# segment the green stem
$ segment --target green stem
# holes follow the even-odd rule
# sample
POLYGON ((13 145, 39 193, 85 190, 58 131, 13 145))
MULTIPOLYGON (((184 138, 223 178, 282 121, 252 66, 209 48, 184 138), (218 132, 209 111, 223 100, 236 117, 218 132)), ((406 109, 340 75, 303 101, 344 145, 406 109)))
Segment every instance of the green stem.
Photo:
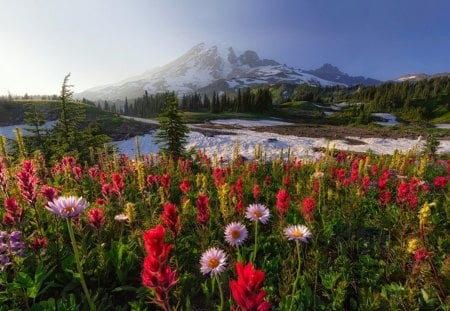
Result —
POLYGON ((255 241, 254 250, 251 262, 255 263, 257 251, 257 247, 258 247, 257 243, 258 225, 258 221, 255 221, 255 241))
POLYGON ((220 297, 220 305, 219 310, 222 311, 224 306, 224 299, 223 292, 219 278, 219 277, 217 274, 215 277, 219 291, 220 297))
POLYGON ((95 311, 95 307, 91 299, 83 274, 82 265, 79 258, 78 249, 77 247, 73 229, 71 223, 71 219, 67 217, 67 224, 70 237, 74 253, 75 261, 76 259, 77 269, 80 277, 80 281, 91 311, 95 311))
POLYGON ((300 244, 298 240, 296 240, 296 247, 298 259, 297 272, 295 282, 294 280, 293 291, 291 297, 291 302, 289 310, 292 310, 293 305, 294 301, 294 296, 296 293, 298 280, 300 276, 301 265, 300 246, 299 246, 300 244))

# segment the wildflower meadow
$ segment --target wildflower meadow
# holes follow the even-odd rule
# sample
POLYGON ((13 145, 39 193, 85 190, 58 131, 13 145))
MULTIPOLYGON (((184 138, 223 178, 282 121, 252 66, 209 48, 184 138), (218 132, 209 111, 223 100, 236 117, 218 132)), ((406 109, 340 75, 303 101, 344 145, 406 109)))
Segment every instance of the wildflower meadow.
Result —
POLYGON ((157 155, 137 155, 132 158, 99 150, 93 155, 89 164, 68 156, 49 164, 38 154, 14 160, 5 153, 0 159, 1 228, 0 233, 0 310, 314 310, 448 310, 450 282, 449 197, 450 160, 434 158, 414 150, 393 155, 351 154, 328 149, 320 159, 297 159, 288 153, 270 161, 258 153, 251 162, 236 156, 227 161, 206 155, 200 151, 187 158, 175 159, 157 155))

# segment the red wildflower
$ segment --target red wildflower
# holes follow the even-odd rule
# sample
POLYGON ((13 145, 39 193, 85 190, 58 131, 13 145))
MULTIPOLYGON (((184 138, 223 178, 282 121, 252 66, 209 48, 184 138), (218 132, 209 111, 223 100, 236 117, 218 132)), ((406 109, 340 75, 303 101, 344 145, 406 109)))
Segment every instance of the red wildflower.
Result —
POLYGON ((436 190, 441 190, 445 189, 445 188, 447 184, 447 178, 442 176, 437 176, 435 179, 433 184, 436 190))
POLYGON ((354 183, 358 182, 359 178, 359 171, 356 169, 352 169, 350 177, 351 181, 354 183))
POLYGON ((20 208, 15 198, 9 197, 11 198, 5 198, 4 201, 4 206, 7 213, 7 214, 3 220, 4 220, 4 224, 11 225, 17 224, 20 220, 23 213, 23 209, 20 208))
POLYGON ((100 172, 99 177, 100 184, 102 184, 102 185, 106 183, 107 183, 107 176, 105 172, 100 172))
POLYGON ((180 189, 185 195, 189 193, 190 189, 190 187, 189 180, 187 178, 183 178, 182 183, 181 182, 179 189, 180 187, 180 189))
POLYGON ((256 201, 259 197, 261 192, 260 187, 257 183, 255 186, 254 184, 253 191, 253 197, 256 201))
POLYGON ((52 187, 47 185, 43 185, 41 188, 41 195, 49 202, 51 202, 58 197, 58 194, 56 189, 52 187))
POLYGON ((370 185, 370 178, 366 176, 364 177, 363 177, 361 181, 362 181, 362 189, 364 193, 369 189, 370 185))
POLYGON ((272 303, 264 301, 266 294, 262 288, 262 284, 265 278, 265 274, 262 270, 254 269, 251 262, 244 266, 239 261, 236 265, 236 269, 238 277, 237 280, 230 280, 230 287, 233 298, 242 311, 266 311, 270 309, 272 303))
POLYGON ((121 195, 124 187, 125 186, 124 183, 122 176, 118 173, 114 173, 111 175, 112 183, 112 189, 115 194, 119 196, 121 195))
POLYGON ((317 179, 313 181, 312 190, 316 193, 318 193, 320 189, 320 184, 319 179, 318 181, 317 179))
POLYGON ((213 176, 216 187, 218 187, 225 183, 225 171, 220 168, 221 167, 215 167, 213 171, 213 176))
POLYGON ((345 153, 341 152, 336 156, 336 161, 339 163, 344 161, 347 156, 345 153))
POLYGON ((270 176, 266 176, 264 180, 264 182, 266 186, 270 185, 271 181, 271 180, 270 176))
POLYGON ((209 209, 208 205, 209 199, 206 195, 202 194, 199 194, 197 200, 196 199, 197 213, 197 220, 199 224, 205 225, 208 223, 209 219, 209 209))
POLYGON ((284 189, 280 189, 277 195, 277 199, 276 206, 279 213, 282 216, 286 214, 289 206, 290 200, 290 196, 288 192, 284 189))
POLYGON ((80 180, 82 177, 82 168, 80 166, 76 166, 72 168, 72 173, 74 174, 75 178, 75 179, 80 180))
POLYGON ((88 174, 92 181, 94 181, 97 177, 99 175, 99 171, 98 167, 91 167, 90 169, 89 167, 88 174))
POLYGON ((379 195, 379 199, 378 203, 383 206, 384 206, 390 203, 392 194, 391 193, 391 192, 385 190, 381 190, 379 195))
POLYGON ((161 225, 159 225, 154 228, 146 231, 143 236, 144 241, 144 245, 147 255, 144 260, 143 268, 141 278, 144 286, 154 289, 156 297, 154 302, 165 310, 169 310, 169 291, 177 282, 176 275, 176 271, 166 265, 169 253, 172 247, 172 244, 165 244, 164 240, 165 228, 161 225))
POLYGON ((424 249, 417 249, 414 254, 415 261, 419 263, 423 262, 428 256, 432 254, 432 252, 430 252, 424 249))
POLYGON ((162 185, 165 189, 168 189, 170 186, 171 181, 169 175, 167 174, 163 174, 161 177, 160 181, 162 185))
POLYGON ((104 205, 106 203, 104 199, 100 198, 96 199, 96 204, 100 205, 104 205))
POLYGON ((336 172, 336 176, 338 177, 339 181, 341 181, 345 178, 346 174, 346 171, 343 167, 342 169, 338 169, 336 172))
POLYGON ((36 237, 31 240, 30 245, 33 252, 37 253, 43 248, 47 246, 47 241, 45 237, 39 238, 36 237))
POLYGON ((157 184, 159 181, 159 176, 155 175, 148 175, 146 179, 148 186, 150 186, 150 188, 153 184, 157 184))
POLYGON ((104 214, 103 214, 102 210, 98 209, 99 208, 94 208, 88 212, 88 221, 91 226, 92 227, 98 230, 104 222, 105 220, 104 214))
POLYGON ((417 188, 418 184, 417 180, 413 179, 412 179, 410 183, 405 182, 401 182, 398 186, 397 191, 397 203, 406 205, 407 208, 413 209, 417 207, 418 200, 417 195, 417 188))
POLYGON ((244 203, 241 201, 239 201, 236 206, 236 208, 238 212, 238 213, 242 213, 244 209, 244 203))
POLYGON ((35 170, 32 161, 27 160, 22 163, 22 169, 17 175, 18 180, 19 180, 18 184, 21 191, 21 194, 25 201, 32 205, 34 205, 36 201, 37 197, 36 190, 36 186, 38 182, 38 178, 35 175, 35 170))
POLYGON ((302 214, 306 221, 310 222, 313 218, 316 205, 316 203, 313 198, 308 198, 310 197, 306 198, 302 201, 302 211, 301 209, 302 214))
POLYGON ((166 203, 163 207, 163 211, 161 216, 167 228, 170 229, 174 237, 178 237, 177 236, 179 232, 179 223, 178 210, 176 205, 170 203, 166 203))
POLYGON ((110 184, 107 183, 102 185, 102 189, 101 191, 103 195, 106 199, 110 198, 110 197, 112 193, 112 188, 110 184))
POLYGON ((336 173, 336 169, 333 165, 331 168, 330 166, 330 178, 334 178, 334 177, 336 173))
POLYGON ((290 176, 284 176, 283 180, 283 184, 284 186, 288 187, 290 186, 292 182, 290 176))
POLYGON ((73 167, 76 163, 76 159, 75 158, 71 156, 66 156, 68 157, 64 157, 61 161, 63 165, 65 168, 69 168, 73 167))
POLYGON ((371 175, 374 176, 377 174, 378 170, 378 166, 376 164, 372 164, 370 168, 371 175))

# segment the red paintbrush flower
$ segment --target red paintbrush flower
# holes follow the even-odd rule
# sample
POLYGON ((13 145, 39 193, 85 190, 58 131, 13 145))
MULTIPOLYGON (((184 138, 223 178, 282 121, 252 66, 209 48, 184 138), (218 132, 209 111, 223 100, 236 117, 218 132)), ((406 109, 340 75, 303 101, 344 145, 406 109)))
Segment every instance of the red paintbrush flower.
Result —
POLYGON ((57 190, 56 189, 52 187, 47 185, 43 185, 41 188, 41 195, 49 202, 50 202, 57 198, 58 196, 57 190))
POLYGON ((76 166, 72 168, 72 173, 74 174, 75 178, 75 179, 80 180, 82 177, 82 168, 80 166, 76 166))
POLYGON ((442 176, 437 176, 434 181, 433 184, 436 190, 441 190, 445 189, 446 186, 448 181, 447 182, 447 178, 442 176))
POLYGON ((176 271, 166 265, 169 253, 172 247, 172 244, 165 244, 164 239, 165 231, 163 225, 159 225, 154 228, 146 231, 143 236, 145 249, 147 253, 147 255, 144 260, 142 273, 141 277, 143 285, 153 289, 156 297, 153 301, 165 310, 170 309, 169 304, 169 290, 177 284, 176 271))
POLYGON ((306 221, 310 222, 313 218, 316 205, 316 203, 313 198, 308 198, 310 197, 306 198, 302 201, 302 211, 301 209, 302 214, 306 221))
POLYGON ((102 210, 98 209, 99 208, 94 208, 88 212, 88 221, 91 226, 92 227, 98 230, 104 222, 105 221, 105 217, 102 210))
POLYGON ((182 192, 186 195, 190 191, 190 187, 189 180, 187 178, 183 178, 182 182, 179 187, 182 192))
POLYGON ((253 197, 256 201, 259 197, 261 192, 260 187, 257 183, 255 186, 254 184, 253 191, 253 197))
POLYGON ((265 274, 262 270, 254 269, 251 262, 244 266, 239 261, 236 265, 236 269, 238 277, 237 280, 230 280, 230 287, 233 298, 236 303, 241 309, 243 311, 266 311, 270 309, 272 303, 264 301, 266 294, 262 288, 262 284, 265 278, 265 274))
POLYGON ((174 237, 178 237, 177 236, 179 232, 179 223, 178 210, 176 205, 170 203, 166 203, 163 207, 163 211, 161 216, 166 226, 172 233, 174 237))
POLYGON ((118 196, 120 196, 121 195, 125 185, 122 176, 118 173, 114 173, 111 175, 112 183, 112 189, 114 193, 118 196))
POLYGON ((208 205, 209 199, 206 195, 202 194, 199 194, 197 200, 196 199, 197 213, 197 222, 200 224, 205 225, 208 223, 209 219, 209 209, 208 205))
POLYGON ((167 174, 163 174, 161 177, 160 181, 162 185, 165 189, 169 189, 171 181, 169 175, 167 174))
POLYGON ((23 162, 21 171, 17 175, 18 180, 19 180, 18 184, 21 191, 21 194, 25 201, 32 205, 36 203, 37 196, 36 191, 36 186, 39 181, 35 174, 35 169, 33 164, 31 160, 27 160, 23 162))
POLYGON ((289 206, 290 200, 290 196, 288 192, 284 189, 280 189, 277 195, 277 200, 276 205, 278 213, 282 216, 284 216, 287 212, 289 206))

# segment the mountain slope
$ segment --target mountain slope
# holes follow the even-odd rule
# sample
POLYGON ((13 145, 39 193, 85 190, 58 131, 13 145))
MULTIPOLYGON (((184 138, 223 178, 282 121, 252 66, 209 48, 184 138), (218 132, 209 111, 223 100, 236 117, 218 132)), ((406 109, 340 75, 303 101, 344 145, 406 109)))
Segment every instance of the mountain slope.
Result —
POLYGON ((133 98, 142 96, 145 90, 149 93, 158 93, 168 91, 174 91, 180 94, 193 92, 205 88, 210 88, 214 85, 222 85, 222 89, 215 89, 219 91, 234 90, 245 87, 264 84, 286 83, 295 84, 307 83, 313 85, 331 86, 336 85, 348 85, 345 81, 330 80, 325 76, 319 76, 310 72, 292 68, 269 59, 261 59, 256 52, 248 50, 241 53, 230 47, 220 46, 212 44, 201 43, 195 46, 182 56, 164 66, 158 67, 115 84, 93 88, 75 95, 79 98, 86 98, 92 100, 123 100, 127 97, 133 98))
POLYGON ((366 78, 362 76, 350 76, 347 74, 342 72, 339 68, 327 63, 318 69, 306 71, 309 73, 316 76, 329 81, 345 84, 349 86, 361 84, 366 86, 375 85, 382 83, 382 81, 370 78, 366 78))

